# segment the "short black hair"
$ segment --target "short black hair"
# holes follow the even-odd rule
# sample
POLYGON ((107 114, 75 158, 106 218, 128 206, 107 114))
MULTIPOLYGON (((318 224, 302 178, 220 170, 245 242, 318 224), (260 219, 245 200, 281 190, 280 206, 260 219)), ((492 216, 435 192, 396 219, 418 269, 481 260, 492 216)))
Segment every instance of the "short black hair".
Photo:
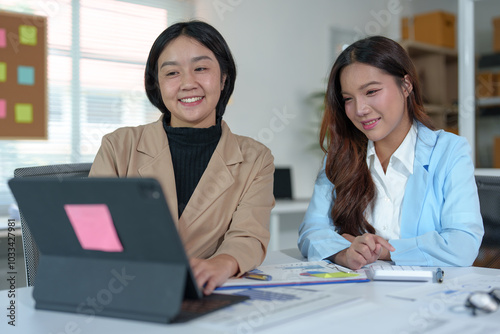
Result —
POLYGON ((181 22, 174 24, 163 31, 157 38, 153 44, 148 57, 145 70, 145 88, 149 101, 163 113, 170 116, 170 112, 163 102, 158 82, 158 60, 160 55, 168 44, 173 40, 180 36, 186 36, 194 39, 206 47, 213 52, 219 64, 221 73, 221 78, 225 76, 225 80, 224 87, 216 107, 216 113, 217 117, 222 117, 225 111, 226 106, 234 89, 236 74, 236 66, 230 50, 226 42, 222 36, 214 27, 207 23, 196 20, 181 22))

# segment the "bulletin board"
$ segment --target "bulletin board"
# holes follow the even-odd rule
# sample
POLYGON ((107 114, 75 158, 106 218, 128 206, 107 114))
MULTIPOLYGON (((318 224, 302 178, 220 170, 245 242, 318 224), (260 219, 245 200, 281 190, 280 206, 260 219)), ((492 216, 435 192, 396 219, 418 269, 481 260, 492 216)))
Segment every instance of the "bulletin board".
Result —
POLYGON ((47 139, 47 125, 48 121, 47 102, 47 17, 0 11, 0 139, 47 139))

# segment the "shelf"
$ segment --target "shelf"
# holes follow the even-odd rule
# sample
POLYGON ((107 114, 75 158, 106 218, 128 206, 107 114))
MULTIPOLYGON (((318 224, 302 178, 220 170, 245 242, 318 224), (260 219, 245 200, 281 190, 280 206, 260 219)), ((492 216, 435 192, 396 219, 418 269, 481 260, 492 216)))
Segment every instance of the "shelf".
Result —
POLYGON ((436 128, 441 129, 457 128, 458 108, 456 104, 458 100, 458 54, 456 49, 449 48, 410 40, 404 40, 399 43, 408 53, 415 66, 420 84, 421 92, 424 103, 424 107, 426 112, 430 117, 436 128))
POLYGON ((424 104, 424 108, 427 113, 430 114, 457 114, 458 112, 458 107, 456 106, 451 106, 432 104, 424 104))
POLYGON ((481 107, 489 107, 500 106, 500 96, 495 96, 497 97, 479 98, 476 101, 478 106, 481 107))
POLYGON ((499 68, 500 66, 500 53, 492 53, 494 54, 489 54, 483 55, 479 58, 478 65, 478 69, 490 68, 494 67, 499 68))
POLYGON ((458 53, 456 49, 447 48, 411 40, 402 40, 399 44, 404 48, 405 48, 411 57, 418 57, 426 55, 435 54, 441 54, 446 56, 451 59, 456 60, 458 57, 458 53))

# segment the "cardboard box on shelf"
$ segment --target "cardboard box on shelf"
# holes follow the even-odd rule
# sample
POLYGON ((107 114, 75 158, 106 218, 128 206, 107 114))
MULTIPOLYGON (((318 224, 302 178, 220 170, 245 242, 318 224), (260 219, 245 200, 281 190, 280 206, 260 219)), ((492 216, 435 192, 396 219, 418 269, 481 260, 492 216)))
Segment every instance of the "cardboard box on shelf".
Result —
POLYGON ((500 72, 493 74, 493 88, 495 93, 493 94, 496 96, 500 96, 500 72))
POLYGON ((442 11, 436 11, 432 12, 415 15, 413 18, 403 17, 401 26, 403 39, 412 39, 421 42, 454 49, 455 47, 455 15, 453 14, 442 11))
POLYGON ((490 72, 484 72, 476 75, 476 84, 475 89, 476 93, 476 97, 480 98, 487 97, 491 97, 495 95, 496 93, 496 88, 494 85, 494 73, 490 72))
POLYGON ((458 99, 458 93, 457 84, 458 80, 457 59, 449 60, 445 54, 435 54, 428 54, 412 58, 414 64, 417 70, 417 74, 421 85, 423 99, 425 104, 448 105, 453 105, 458 99))
POLYGON ((412 18, 407 17, 403 17, 402 19, 401 26, 402 32, 401 30, 402 38, 403 39, 409 39, 414 40, 413 31, 413 27, 409 27, 413 25, 413 23, 412 18), (410 34, 410 29, 411 31, 411 37, 410 34))
POLYGON ((433 110, 432 106, 426 106, 426 112, 430 118, 433 125, 436 129, 444 129, 448 127, 446 114, 444 110, 433 110))
POLYGON ((459 135, 459 132, 457 127, 447 127, 443 129, 446 131, 457 135, 459 135))
POLYGON ((496 168, 500 168, 500 136, 496 136, 495 138, 494 136, 493 155, 493 167, 496 168))
POLYGON ((496 52, 500 52, 500 17, 495 17, 497 18, 493 18, 493 51, 496 52))

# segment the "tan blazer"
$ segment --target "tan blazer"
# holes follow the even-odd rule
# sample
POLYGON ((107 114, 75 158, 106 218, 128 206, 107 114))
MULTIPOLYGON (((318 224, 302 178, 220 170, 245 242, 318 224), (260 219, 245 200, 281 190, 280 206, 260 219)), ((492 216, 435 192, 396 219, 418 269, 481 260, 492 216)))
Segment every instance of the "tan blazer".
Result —
POLYGON ((270 237, 269 228, 270 213, 275 204, 273 193, 274 159, 269 149, 262 144, 250 138, 232 134, 226 123, 222 120, 222 132, 220 140, 203 175, 193 193, 181 217, 178 220, 177 200, 174 173, 167 137, 162 122, 162 116, 157 122, 135 127, 124 127, 104 136, 102 140, 102 144, 96 156, 89 177, 107 177, 111 176, 128 177, 155 177, 162 187, 170 210, 186 250, 188 257, 209 258, 219 254, 227 254, 233 256, 239 264, 239 275, 260 265, 264 259, 270 237))

